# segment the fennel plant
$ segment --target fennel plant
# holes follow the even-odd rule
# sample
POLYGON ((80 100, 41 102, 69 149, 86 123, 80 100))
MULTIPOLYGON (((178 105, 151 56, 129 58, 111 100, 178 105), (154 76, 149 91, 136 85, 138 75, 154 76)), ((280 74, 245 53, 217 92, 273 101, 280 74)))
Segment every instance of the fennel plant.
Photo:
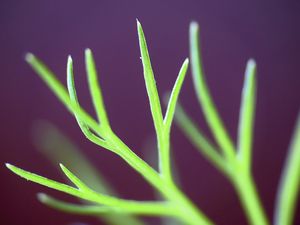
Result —
MULTIPOLYGON (((85 49, 85 64, 90 93, 97 118, 92 118, 81 106, 77 97, 74 77, 72 59, 70 55, 67 63, 67 87, 60 83, 52 72, 37 57, 30 53, 26 54, 26 60, 34 70, 76 119, 79 126, 86 138, 95 144, 116 154, 125 161, 136 171, 162 196, 163 200, 151 201, 138 201, 119 198, 113 192, 105 191, 96 191, 83 181, 73 172, 61 163, 61 170, 73 185, 61 183, 27 171, 10 164, 5 164, 11 171, 28 180, 84 200, 82 204, 73 204, 56 199, 46 194, 39 194, 38 197, 41 202, 53 208, 71 213, 91 215, 113 215, 124 216, 138 224, 144 224, 134 216, 156 216, 171 217, 190 225, 211 225, 215 224, 203 211, 196 207, 176 185, 172 172, 170 156, 170 133, 174 116, 178 125, 200 153, 205 157, 231 182, 237 193, 248 219, 250 225, 267 225, 271 224, 262 204, 251 172, 253 127, 254 119, 256 92, 256 64, 253 58, 249 60, 246 67, 244 87, 242 93, 237 142, 236 145, 229 135, 218 113, 206 83, 202 66, 198 37, 198 25, 193 21, 190 26, 190 54, 193 79, 196 95, 210 129, 217 144, 216 147, 194 123, 177 102, 182 85, 188 69, 189 60, 187 59, 183 62, 172 90, 166 101, 167 109, 165 114, 162 113, 161 101, 158 93, 145 38, 141 24, 137 20, 137 26, 140 50, 147 93, 156 134, 159 157, 159 167, 158 172, 137 155, 116 135, 111 127, 105 106, 91 49, 85 49)), ((282 178, 274 212, 274 225, 292 225, 300 178, 300 119, 299 117, 282 178)), ((107 218, 106 222, 112 224, 116 223, 107 218)))

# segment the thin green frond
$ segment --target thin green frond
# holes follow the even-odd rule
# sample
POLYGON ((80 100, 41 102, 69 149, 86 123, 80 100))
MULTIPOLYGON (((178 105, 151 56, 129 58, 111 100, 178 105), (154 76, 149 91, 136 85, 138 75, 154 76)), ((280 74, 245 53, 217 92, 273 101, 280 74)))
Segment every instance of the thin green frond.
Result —
POLYGON ((143 30, 141 25, 139 21, 137 19, 137 26, 139 42, 141 55, 141 58, 143 66, 144 76, 147 92, 149 99, 151 111, 156 131, 160 133, 162 128, 163 122, 163 118, 162 114, 160 101, 156 85, 156 83, 153 72, 150 59, 146 42, 143 30))
POLYGON ((243 89, 242 92, 242 98, 241 103, 239 120, 238 137, 238 151, 239 157, 241 161, 240 165, 244 168, 249 171, 251 166, 252 150, 253 130, 254 116, 255 112, 256 96, 256 64, 254 60, 250 59, 247 64, 243 89))
MULTIPOLYGON (((85 192, 87 190, 80 190, 64 184, 58 182, 41 176, 24 170, 14 166, 10 164, 6 164, 7 168, 9 169, 16 174, 27 180, 34 182, 52 189, 66 193, 76 197, 78 197, 89 201, 98 203, 103 204, 107 204, 109 205, 117 203, 123 203, 123 200, 103 195, 101 195, 91 191, 85 192)), ((76 180, 74 179, 72 178, 72 181, 76 180)))
POLYGON ((206 119, 208 123, 213 135, 217 142, 219 146, 229 160, 232 160, 235 156, 235 148, 228 134, 218 113, 211 96, 205 80, 202 64, 200 52, 199 41, 198 42, 199 36, 199 30, 198 25, 195 21, 190 24, 190 55, 193 81, 197 96, 199 102, 202 107, 203 112, 206 119))
MULTIPOLYGON (((227 165, 232 173, 229 177, 230 180, 236 189, 248 219, 249 223, 255 225, 255 224, 268 225, 269 222, 258 194, 257 189, 252 176, 248 171, 240 170, 240 163, 236 154, 235 146, 225 128, 209 92, 205 79, 202 65, 199 44, 199 29, 197 23, 193 22, 190 26, 190 49, 193 81, 199 103, 202 107, 203 113, 215 139, 226 158, 227 165)), ((250 152, 248 148, 248 155, 245 157, 250 157, 250 152)))
POLYGON ((206 158, 217 168, 226 175, 228 175, 229 171, 227 170, 229 169, 227 164, 225 160, 219 153, 217 149, 199 129, 195 124, 196 124, 186 113, 179 102, 177 104, 175 115, 175 120, 179 127, 180 127, 184 134, 196 148, 202 155, 206 158))
POLYGON ((277 196, 275 212, 275 225, 292 225, 294 217, 296 207, 296 203, 298 198, 300 186, 300 115, 299 113, 294 133, 292 138, 290 147, 288 155, 285 163, 283 172, 281 178, 278 191, 277 192, 277 196))
MULTIPOLYGON (((165 203, 157 202, 147 202, 127 200, 117 198, 110 196, 103 195, 95 192, 91 190, 83 189, 85 190, 77 189, 72 187, 38 175, 24 170, 7 163, 6 165, 11 171, 25 179, 39 184, 71 195, 77 197, 96 203, 105 205, 115 207, 121 208, 125 210, 133 210, 135 209, 147 211, 152 211, 169 210, 165 207, 165 203)), ((68 174, 72 181, 78 183, 79 181, 75 178, 68 174)))
POLYGON ((167 106, 167 110, 164 119, 165 128, 166 128, 168 132, 170 130, 174 115, 178 98, 183 82, 188 68, 189 61, 190 60, 186 59, 183 64, 180 70, 177 78, 171 93, 169 101, 167 106))
POLYGON ((27 53, 25 58, 28 63, 32 68, 59 99, 66 107, 72 114, 77 114, 81 119, 87 125, 95 131, 100 134, 103 134, 96 121, 88 114, 81 108, 70 99, 68 92, 65 87, 45 65, 36 57, 32 54, 31 53, 27 53))
POLYGON ((44 186, 72 195, 78 197, 82 198, 82 192, 75 188, 59 182, 52 180, 36 174, 26 171, 10 164, 6 163, 6 167, 13 172, 21 177, 25 179, 44 186))
MULTIPOLYGON (((83 120, 81 120, 79 115, 75 112, 74 113, 75 117, 80 128, 83 133, 86 137, 88 139, 95 144, 107 149, 112 150, 112 148, 106 141, 101 138, 98 137, 90 131, 89 127, 85 124, 83 120)), ((80 107, 76 91, 74 78, 73 67, 73 62, 71 56, 68 57, 67 68, 67 85, 70 98, 73 103, 79 107, 80 107)))
POLYGON ((111 212, 111 207, 104 206, 90 205, 83 205, 73 204, 58 200, 46 194, 42 193, 38 193, 37 196, 38 200, 42 203, 46 205, 51 208, 61 211, 74 214, 87 215, 92 215, 99 216, 99 214, 101 214, 111 212))
MULTIPOLYGON (((74 188, 54 181, 48 179, 28 172, 20 169, 12 169, 21 176, 32 181, 57 190, 67 191, 62 188, 63 187, 69 187, 72 195, 92 202, 107 206, 121 209, 127 212, 131 211, 147 212, 151 215, 168 212, 168 210, 184 222, 191 225, 210 225, 215 224, 200 210, 177 188, 172 179, 171 173, 169 149, 170 145, 169 135, 164 128, 164 122, 159 98, 144 35, 141 25, 137 22, 139 40, 144 73, 145 82, 150 104, 151 111, 158 140, 157 139, 160 156, 160 174, 151 167, 131 150, 121 139, 112 132, 106 135, 105 130, 82 109, 75 102, 71 100, 65 88, 43 64, 32 55, 27 55, 27 60, 32 67, 52 90, 68 108, 71 112, 78 116, 94 134, 105 139, 115 150, 115 152, 148 181, 152 186, 158 190, 167 201, 165 202, 143 202, 127 200, 117 198, 92 191, 88 191, 74 188), (57 184, 64 185, 61 187, 57 184)), ((95 67, 93 62, 93 67, 90 72, 95 73, 95 67)), ((78 184, 78 180, 72 177, 73 181, 78 184)))
POLYGON ((38 194, 38 199, 44 204, 52 208, 62 211, 74 214, 89 215, 93 215, 97 216, 100 214, 131 214, 149 216, 175 216, 176 211, 170 205, 159 203, 161 204, 155 204, 152 208, 148 206, 146 207, 142 207, 136 208, 138 207, 123 208, 113 207, 94 205, 83 205, 73 204, 61 201, 53 198, 45 194, 38 194))
POLYGON ((137 19, 137 26, 139 42, 144 74, 144 78, 145 82, 150 105, 151 112, 153 120, 156 133, 158 146, 159 156, 159 169, 161 174, 164 178, 170 182, 172 182, 171 166, 170 161, 170 150, 169 135, 165 132, 164 127, 163 118, 160 101, 153 72, 150 59, 146 42, 143 30, 141 24, 137 19))
POLYGON ((85 52, 85 60, 87 76, 88 80, 89 88, 96 113, 101 126, 102 126, 105 131, 108 132, 110 131, 110 126, 108 117, 106 112, 105 105, 103 100, 101 88, 99 84, 97 72, 94 60, 93 55, 90 49, 86 49, 85 52))

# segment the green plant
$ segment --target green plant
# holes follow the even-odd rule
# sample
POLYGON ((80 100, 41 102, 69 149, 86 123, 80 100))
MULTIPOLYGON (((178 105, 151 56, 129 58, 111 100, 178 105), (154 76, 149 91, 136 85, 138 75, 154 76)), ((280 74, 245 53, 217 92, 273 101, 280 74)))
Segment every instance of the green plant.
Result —
MULTIPOLYGON (((251 174, 252 139, 255 104, 256 80, 255 82, 256 68, 255 60, 249 60, 246 71, 241 105, 237 148, 233 143, 226 130, 211 97, 204 78, 198 42, 198 25, 193 22, 190 27, 190 47, 193 78, 197 96, 209 126, 218 146, 214 146, 194 124, 179 104, 175 110, 180 90, 188 68, 188 59, 185 60, 179 72, 177 79, 166 103, 167 109, 164 117, 162 110, 144 34, 141 25, 137 21, 137 27, 146 87, 149 99, 151 112, 156 133, 159 156, 159 171, 155 170, 132 151, 112 130, 105 108, 92 54, 88 48, 85 52, 86 68, 89 87, 97 117, 97 121, 92 118, 79 104, 77 97, 74 80, 72 58, 68 57, 67 70, 67 89, 56 79, 54 74, 37 58, 31 54, 26 54, 26 60, 66 107, 75 117, 84 135, 92 142, 118 155, 143 177, 161 194, 164 200, 158 201, 136 201, 123 199, 100 192, 96 192, 62 164, 60 166, 64 174, 75 186, 67 185, 26 171, 10 164, 6 164, 9 169, 18 175, 28 180, 71 195, 89 202, 79 205, 67 203, 53 198, 45 194, 39 195, 40 201, 54 208, 68 212, 91 215, 100 214, 124 214, 173 217, 187 224, 196 225, 210 225, 215 224, 188 199, 176 185, 172 174, 170 158, 170 132, 174 114, 177 122, 189 139, 204 156, 231 181, 237 192, 248 218, 250 224, 257 225, 269 225, 251 174)), ((296 198, 299 186, 300 160, 300 120, 299 118, 287 162, 278 194, 278 202, 276 209, 275 223, 279 225, 290 225, 292 221, 296 198)))

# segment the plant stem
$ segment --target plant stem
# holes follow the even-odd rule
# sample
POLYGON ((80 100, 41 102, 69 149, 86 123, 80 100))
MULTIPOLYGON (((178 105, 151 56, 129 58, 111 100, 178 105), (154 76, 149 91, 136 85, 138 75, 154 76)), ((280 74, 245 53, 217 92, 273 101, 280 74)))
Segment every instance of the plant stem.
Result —
POLYGON ((177 188, 174 184, 172 186, 169 182, 163 190, 160 190, 166 198, 173 202, 178 207, 178 211, 181 213, 177 217, 187 224, 194 225, 214 225, 214 223, 201 211, 187 198, 185 194, 181 193, 183 192, 177 188))
POLYGON ((236 175, 232 178, 232 182, 238 194, 250 225, 268 225, 270 224, 268 220, 260 199, 254 182, 251 174, 247 172, 242 171, 240 172, 236 172, 236 175))
POLYGON ((162 135, 157 135, 158 147, 160 156, 159 157, 159 170, 162 178, 165 179, 166 182, 173 183, 172 172, 170 157, 170 132, 165 129, 165 126, 163 130, 164 131, 160 134, 162 135))
POLYGON ((182 220, 187 224, 192 225, 213 225, 213 222, 210 221, 205 214, 198 209, 176 186, 173 182, 163 177, 158 173, 144 161, 139 157, 125 144, 114 134, 111 140, 113 144, 118 150, 119 156, 123 158, 127 163, 139 173, 154 187, 168 200, 175 205, 178 212, 176 217, 182 220))

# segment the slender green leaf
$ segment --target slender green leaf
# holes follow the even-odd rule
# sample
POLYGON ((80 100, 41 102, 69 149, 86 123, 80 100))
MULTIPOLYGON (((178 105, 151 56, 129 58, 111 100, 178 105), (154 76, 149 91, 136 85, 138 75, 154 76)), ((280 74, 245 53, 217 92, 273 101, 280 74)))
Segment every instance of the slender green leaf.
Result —
POLYGON ((139 41, 141 56, 143 67, 144 72, 144 76, 147 92, 149 99, 151 111, 156 131, 159 133, 161 131, 163 123, 163 118, 162 114, 160 101, 156 85, 156 83, 153 72, 150 59, 146 42, 143 30, 141 25, 139 21, 137 21, 137 26, 139 41))
POLYGON ((175 212, 174 208, 169 205, 165 204, 155 204, 153 208, 147 207, 135 207, 123 208, 113 207, 94 205, 82 205, 67 203, 53 198, 45 194, 38 194, 38 199, 43 203, 49 206, 58 210, 66 212, 75 214, 88 215, 111 214, 129 214, 146 215, 151 216, 155 215, 162 216, 174 216, 175 212))
POLYGON ((300 114, 299 114, 295 129, 291 143, 288 155, 285 163, 283 172, 281 178, 278 191, 277 192, 277 196, 275 212, 275 225, 292 225, 294 217, 296 207, 296 203, 298 198, 300 186, 300 114))
POLYGON ((221 149, 229 160, 233 159, 235 156, 235 148, 228 134, 218 113, 213 101, 206 83, 203 71, 202 65, 199 45, 198 41, 199 37, 199 30, 198 25, 195 21, 190 24, 190 54, 192 73, 193 77, 193 81, 197 96, 199 102, 202 107, 203 112, 211 130, 214 137, 219 145, 221 149))
POLYGON ((81 191, 75 188, 47 178, 41 176, 24 170, 10 164, 6 163, 6 167, 16 174, 27 180, 31 181, 50 188, 69 194, 74 196, 82 198, 83 195, 81 191))
MULTIPOLYGON (((106 204, 111 205, 120 203, 124 205, 123 200, 122 200, 112 197, 99 194, 96 193, 91 191, 87 192, 86 193, 86 189, 84 190, 77 189, 72 187, 55 181, 41 176, 24 170, 9 164, 6 164, 7 168, 9 169, 16 174, 26 179, 44 186, 75 196, 83 199, 102 204, 106 204)), ((72 177, 69 175, 72 179, 71 179, 74 183, 76 178, 72 177)), ((124 199, 125 203, 126 205, 126 201, 124 199)))
POLYGON ((66 89, 50 70, 36 57, 32 54, 28 52, 25 58, 26 60, 30 65, 33 69, 58 98, 66 107, 72 114, 76 113, 81 119, 87 125, 95 131, 100 134, 103 134, 103 132, 100 128, 95 120, 81 108, 70 99, 68 92, 66 89))
POLYGON ((95 110, 97 114, 98 119, 102 127, 108 132, 110 131, 110 126, 107 114, 105 109, 105 105, 103 100, 101 88, 99 84, 96 67, 95 64, 94 60, 93 55, 90 49, 86 49, 85 52, 85 57, 86 69, 88 80, 89 87, 91 95, 95 110))
POLYGON ((254 60, 250 59, 247 64, 245 75, 245 79, 243 88, 239 120, 238 139, 238 150, 239 156, 241 160, 241 166, 249 170, 251 166, 252 150, 253 128, 255 108, 256 92, 256 64, 254 60))
POLYGON ((186 59, 183 64, 180 70, 177 78, 171 93, 169 101, 167 106, 167 110, 165 115, 164 122, 165 126, 167 130, 171 130, 170 129, 173 119, 178 98, 183 82, 188 68, 189 59, 186 59))
MULTIPOLYGON (((91 132, 89 128, 84 122, 85 121, 81 120, 79 115, 75 112, 74 113, 75 117, 79 126, 83 133, 86 137, 88 139, 92 142, 102 147, 107 149, 112 150, 112 148, 106 141, 101 138, 98 137, 91 132)), ((70 98, 74 105, 78 105, 80 107, 76 91, 74 77, 73 68, 73 64, 71 56, 68 57, 67 70, 67 85, 69 93, 70 98)))
POLYGON ((96 215, 98 216, 99 214, 108 213, 112 211, 112 207, 93 205, 83 205, 73 204, 61 201, 54 198, 48 195, 43 193, 39 193, 37 196, 39 201, 44 204, 51 208, 52 208, 65 212, 74 214, 87 215, 96 215))
POLYGON ((141 25, 137 19, 137 26, 139 41, 142 62, 143 66, 144 74, 144 78, 145 82, 150 105, 151 112, 157 137, 158 146, 159 154, 159 168, 160 172, 165 179, 172 182, 171 166, 170 161, 170 150, 169 135, 165 132, 161 107, 160 101, 153 72, 150 59, 146 42, 143 30, 141 25))
POLYGON ((184 134, 191 142, 202 155, 206 158, 217 168, 226 175, 228 175, 228 167, 226 162, 219 153, 217 149, 208 139, 199 128, 196 127, 195 122, 190 119, 190 118, 183 109, 179 102, 177 105, 175 115, 175 120, 179 127, 180 127, 184 134))
MULTIPOLYGON (((6 165, 11 171, 25 179, 39 184, 71 195, 77 197, 93 202, 109 206, 117 207, 121 208, 125 210, 135 210, 154 212, 162 210, 174 210, 174 208, 168 208, 172 206, 167 205, 163 202, 152 202, 140 201, 126 200, 100 194, 95 192, 91 190, 83 190, 77 189, 72 187, 41 176, 24 170, 7 163, 6 165)), ((71 177, 72 181, 77 184, 80 182, 78 178, 75 178, 75 175, 71 174, 68 174, 69 178, 71 177)))

